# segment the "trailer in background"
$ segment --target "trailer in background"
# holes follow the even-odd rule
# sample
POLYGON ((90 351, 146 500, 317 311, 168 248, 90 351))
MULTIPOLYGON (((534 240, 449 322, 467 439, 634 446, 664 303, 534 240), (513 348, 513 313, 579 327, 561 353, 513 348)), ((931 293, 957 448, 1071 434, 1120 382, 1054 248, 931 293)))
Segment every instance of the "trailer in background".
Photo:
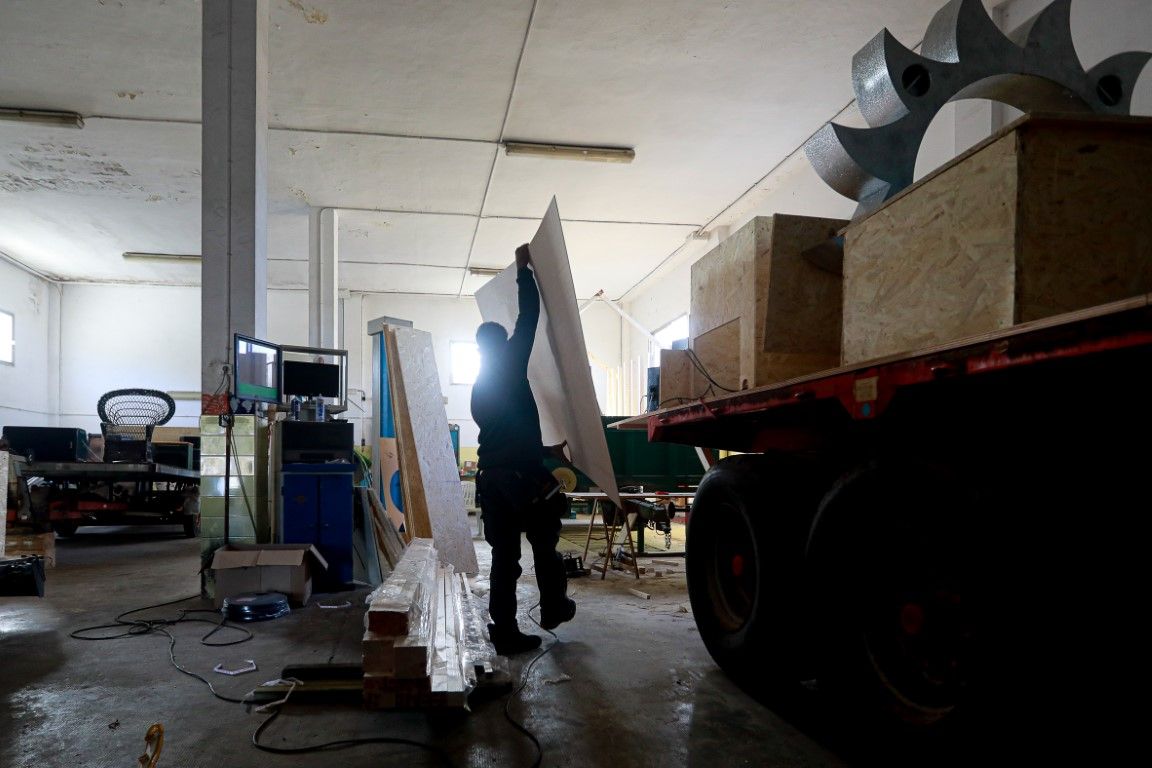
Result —
POLYGON ((1013 718, 1077 716, 1076 729, 1120 724, 1131 710, 1120 702, 1142 660, 1152 457, 1147 438, 1152 434, 1152 296, 1144 296, 910 354, 892 357, 635 417, 617 426, 647 429, 649 440, 747 452, 716 464, 701 481, 689 523, 687 565, 691 602, 702 640, 719 665, 744 686, 766 693, 810 680, 853 715, 901 728, 939 728, 971 712, 1013 718))

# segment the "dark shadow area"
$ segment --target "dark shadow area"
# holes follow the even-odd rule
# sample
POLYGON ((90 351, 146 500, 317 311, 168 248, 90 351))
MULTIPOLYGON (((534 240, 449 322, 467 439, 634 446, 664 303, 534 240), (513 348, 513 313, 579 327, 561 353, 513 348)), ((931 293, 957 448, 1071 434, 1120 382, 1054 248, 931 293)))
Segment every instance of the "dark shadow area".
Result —
POLYGON ((59 633, 55 631, 38 631, 24 621, 24 613, 19 606, 19 602, 36 598, 2 598, 0 604, 0 733, 6 736, 0 743, 0 765, 17 765, 17 754, 13 754, 14 740, 6 737, 27 734, 42 726, 50 717, 44 705, 26 694, 36 691, 35 684, 60 668, 65 661, 59 633))

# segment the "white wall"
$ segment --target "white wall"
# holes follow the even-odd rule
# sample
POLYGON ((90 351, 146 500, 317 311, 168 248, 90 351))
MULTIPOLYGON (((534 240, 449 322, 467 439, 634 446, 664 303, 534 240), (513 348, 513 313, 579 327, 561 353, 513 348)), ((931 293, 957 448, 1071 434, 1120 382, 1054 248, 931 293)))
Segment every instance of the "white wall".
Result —
MULTIPOLYGON (((60 424, 99 432, 97 401, 107 391, 125 388, 148 388, 166 391, 200 392, 200 291, 198 287, 64 284, 63 291, 60 424)), ((177 400, 177 415, 169 424, 173 426, 197 426, 200 408, 199 395, 191 400, 177 400)))
MULTIPOLYGON (((483 321, 472 297, 352 293, 342 303, 343 347, 349 350, 349 405, 347 416, 356 426, 356 441, 360 442, 370 425, 372 408, 371 340, 366 331, 367 321, 385 316, 412 321, 415 328, 431 333, 442 390, 447 398, 446 410, 448 422, 460 425, 460 443, 463 448, 477 445, 478 431, 470 412, 471 385, 450 384, 449 351, 451 341, 474 341, 475 328, 483 321)), ((583 315, 586 341, 592 362, 593 378, 603 386, 606 378, 601 372, 619 365, 621 336, 619 316, 609 308, 603 305, 590 307, 583 315)), ((269 336, 275 341, 283 341, 277 334, 279 327, 273 325, 273 312, 269 311, 269 336)), ((306 297, 301 305, 306 314, 306 297)), ((285 319, 278 312, 277 323, 285 319)), ((291 301, 284 300, 285 312, 291 301)))
POLYGON ((13 365, 0 363, 0 426, 55 426, 57 421, 59 349, 57 345, 60 304, 60 289, 58 285, 42 279, 0 258, 0 309, 15 315, 15 348, 13 365))

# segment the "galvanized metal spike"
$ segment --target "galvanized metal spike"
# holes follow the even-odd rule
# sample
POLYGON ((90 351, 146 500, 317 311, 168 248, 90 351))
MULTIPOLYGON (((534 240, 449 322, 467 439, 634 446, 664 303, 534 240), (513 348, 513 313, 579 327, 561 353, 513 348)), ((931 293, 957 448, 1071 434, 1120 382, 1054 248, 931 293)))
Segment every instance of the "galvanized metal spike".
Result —
POLYGON ((951 0, 932 18, 919 55, 902 45, 885 29, 853 56, 852 75, 858 106, 870 128, 858 129, 829 123, 809 140, 804 149, 819 176, 837 192, 860 202, 856 217, 866 214, 912 183, 917 154, 928 127, 944 104, 959 98, 985 98, 1004 102, 1025 111, 1048 110, 1129 114, 1133 87, 1152 54, 1138 51, 1116 55, 1085 72, 1075 51, 1070 28, 1071 0, 1055 0, 1009 36, 1000 31, 978 0, 951 0))
POLYGON ((979 48, 1003 48, 1002 42, 1010 42, 987 13, 981 0, 950 0, 934 17, 926 31, 921 48, 922 55, 938 61, 953 63, 961 63, 967 55, 975 54, 979 48))
POLYGON ((1152 53, 1133 51, 1115 55, 1103 61, 1087 72, 1087 80, 1097 104, 1095 111, 1107 114, 1128 115, 1131 110, 1131 102, 1137 81, 1152 57, 1152 53))
POLYGON ((917 97, 927 72, 928 61, 900 43, 888 30, 884 29, 853 57, 853 85, 856 95, 858 107, 868 124, 875 127, 893 122, 908 114, 910 105, 917 97))

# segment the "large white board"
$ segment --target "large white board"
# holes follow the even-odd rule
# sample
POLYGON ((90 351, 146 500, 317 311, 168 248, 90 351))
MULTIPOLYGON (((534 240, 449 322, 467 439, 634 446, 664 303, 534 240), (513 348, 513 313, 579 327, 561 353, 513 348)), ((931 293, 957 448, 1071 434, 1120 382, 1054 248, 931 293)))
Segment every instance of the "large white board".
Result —
MULTIPOLYGON (((528 370, 529 380, 541 417, 542 440, 546 446, 567 441, 572 462, 619 506, 619 494, 597 402, 557 204, 554 197, 530 245, 532 267, 542 296, 541 314, 528 370)), ((500 323, 511 333, 518 313, 516 270, 514 263, 477 291, 476 300, 484 320, 500 323)), ((512 257, 518 243, 510 243, 508 251, 512 257)))

